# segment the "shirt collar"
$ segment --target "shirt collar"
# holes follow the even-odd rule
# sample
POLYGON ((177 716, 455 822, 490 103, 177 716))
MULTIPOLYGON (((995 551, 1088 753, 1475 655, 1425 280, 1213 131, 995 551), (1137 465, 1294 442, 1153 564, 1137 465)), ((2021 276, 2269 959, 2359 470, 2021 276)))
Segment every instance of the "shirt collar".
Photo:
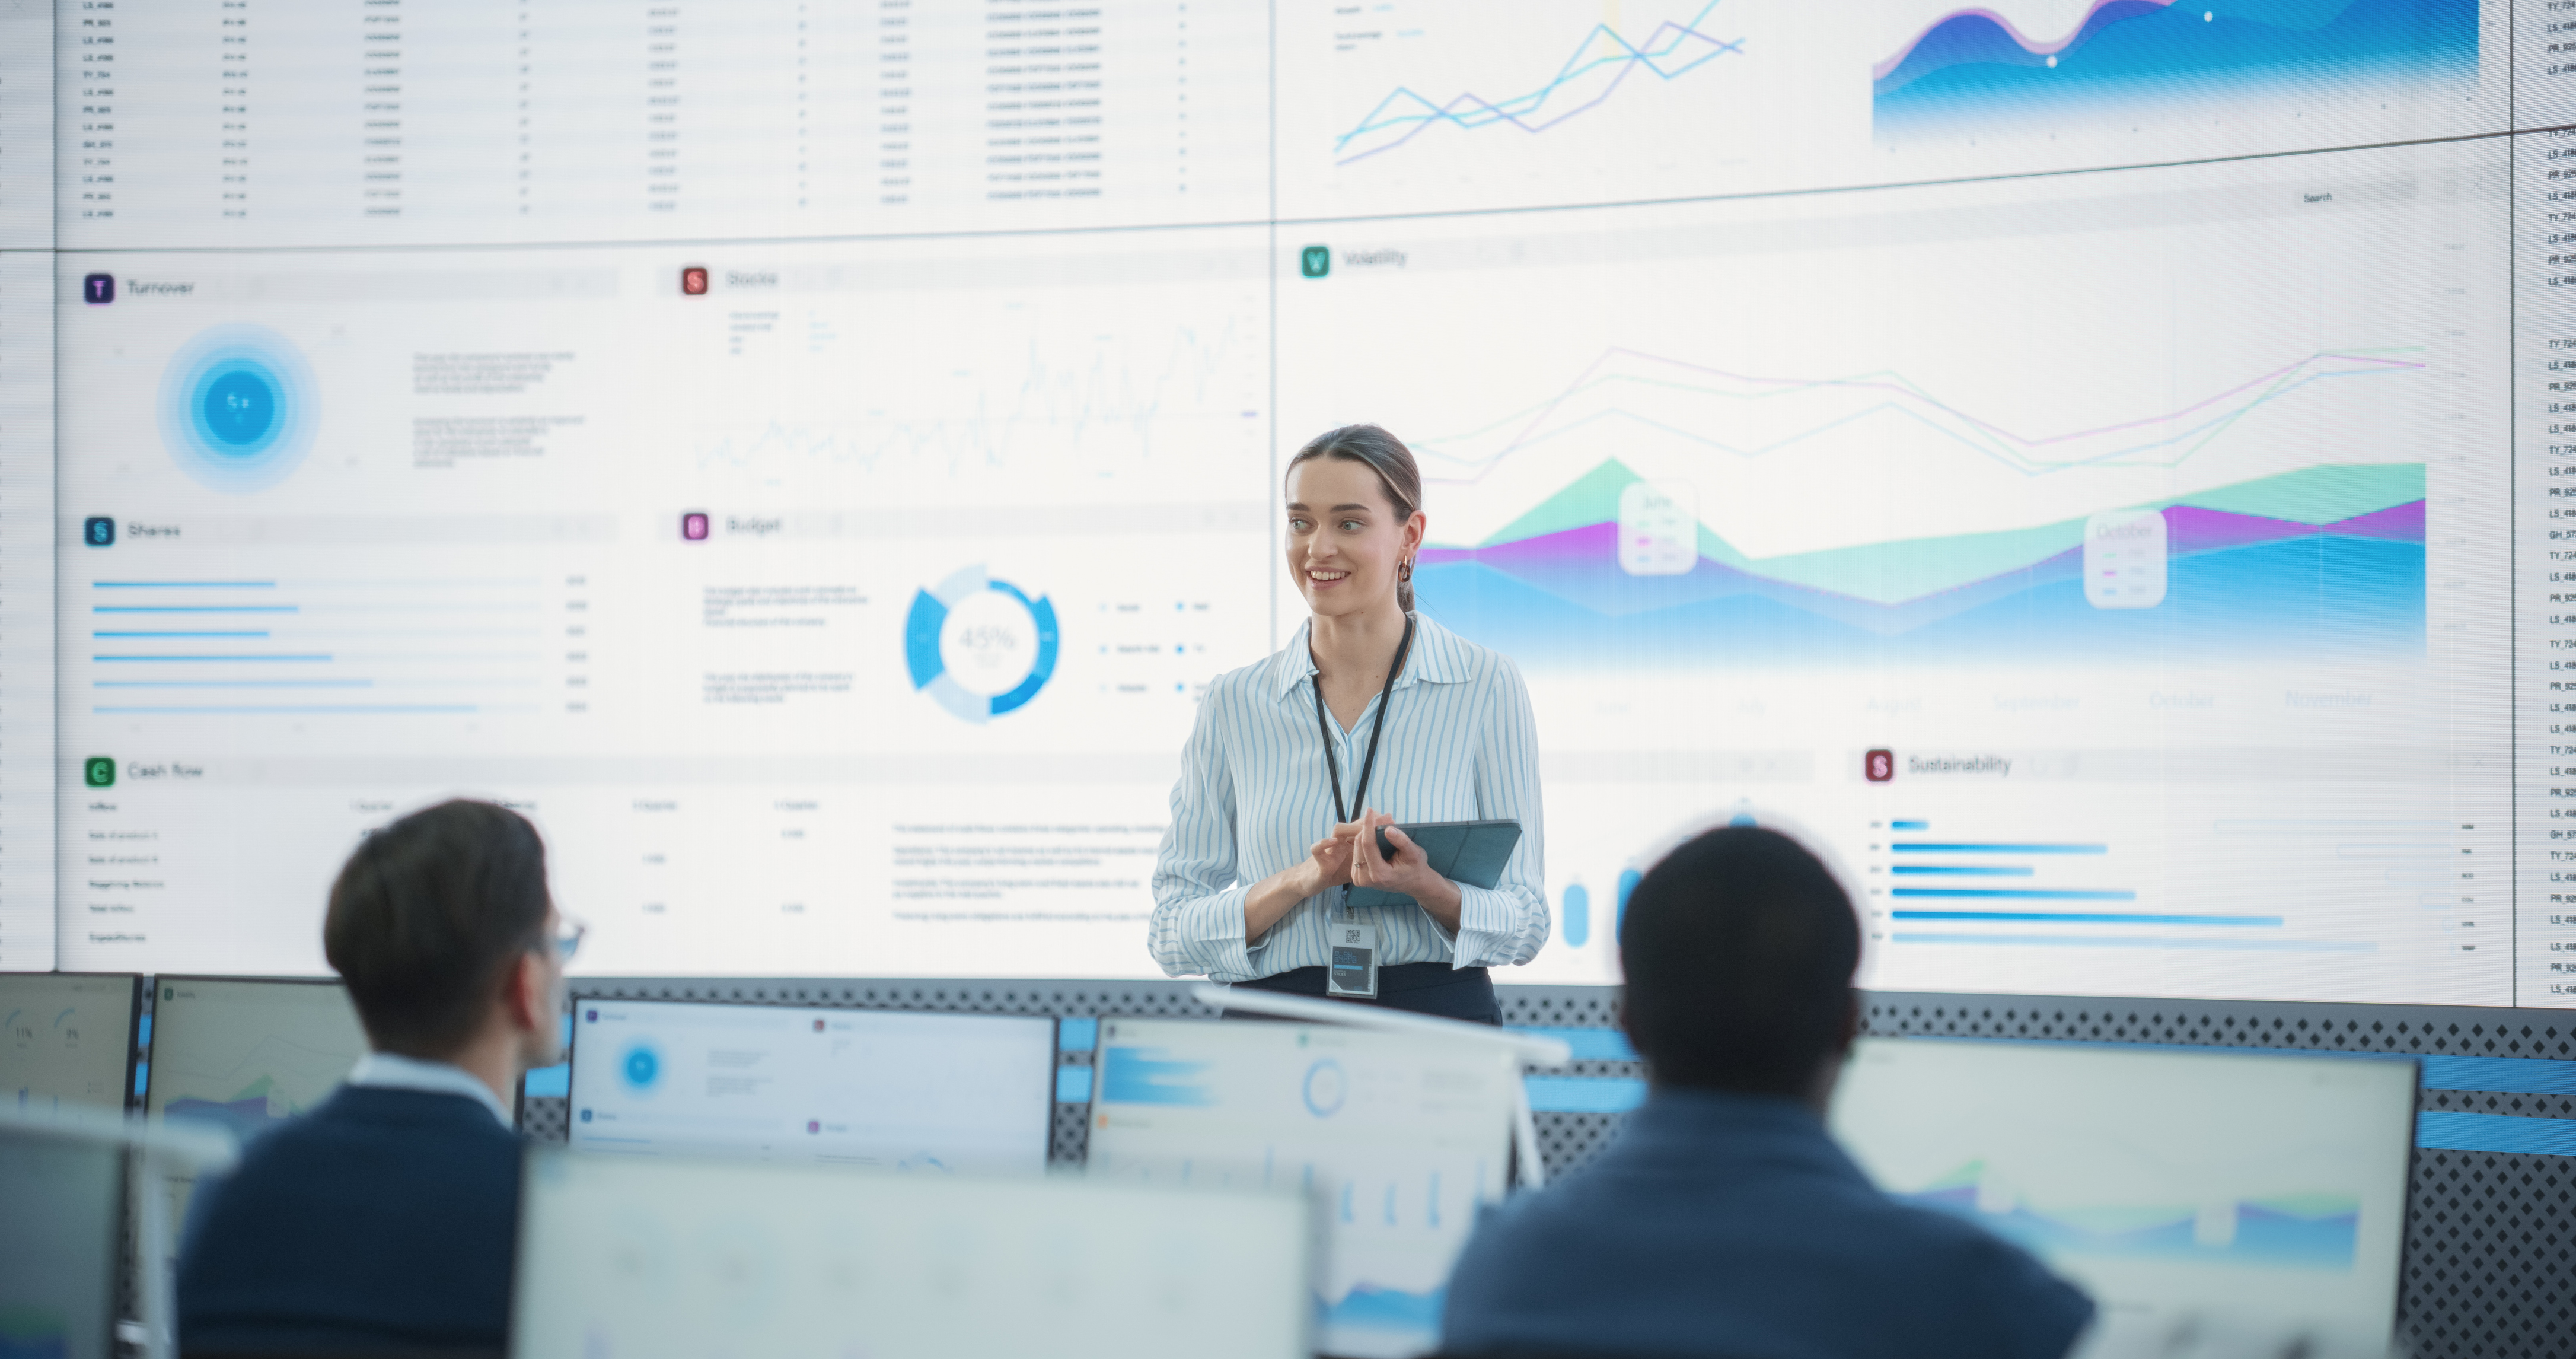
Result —
POLYGON ((484 1105, 506 1130, 512 1124, 511 1115, 491 1089, 475 1076, 452 1064, 423 1060, 385 1052, 371 1052, 359 1060, 347 1079, 350 1086, 398 1089, 468 1097, 484 1105))
MULTIPOLYGON (((1469 677, 1462 640, 1417 610, 1415 639, 1403 673, 1393 686, 1400 691, 1417 683, 1455 683, 1469 677)), ((1284 697, 1316 673, 1310 645, 1312 618, 1301 624, 1287 646, 1273 658, 1270 679, 1276 696, 1284 697)))

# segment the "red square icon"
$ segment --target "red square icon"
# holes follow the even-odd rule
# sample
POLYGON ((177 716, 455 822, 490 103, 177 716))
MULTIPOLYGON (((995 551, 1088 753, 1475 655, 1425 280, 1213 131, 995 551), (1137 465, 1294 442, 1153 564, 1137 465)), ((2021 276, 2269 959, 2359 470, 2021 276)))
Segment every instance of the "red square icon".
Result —
POLYGON ((685 266, 681 271, 681 291, 683 295, 693 296, 706 294, 709 290, 709 270, 703 266, 685 266))
POLYGON ((1892 751, 1885 749, 1873 749, 1866 752, 1864 759, 1864 770, 1866 779, 1871 782, 1882 783, 1891 781, 1895 772, 1895 765, 1892 751))
POLYGON ((686 512, 681 517, 681 526, 682 536, 685 541, 702 541, 708 539, 710 532, 710 516, 704 512, 686 512))

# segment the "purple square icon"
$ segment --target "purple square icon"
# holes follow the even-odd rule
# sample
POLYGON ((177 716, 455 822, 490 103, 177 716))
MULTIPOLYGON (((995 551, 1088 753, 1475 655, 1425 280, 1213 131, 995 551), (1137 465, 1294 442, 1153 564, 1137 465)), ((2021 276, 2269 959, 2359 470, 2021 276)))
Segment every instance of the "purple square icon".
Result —
POLYGON ((704 512, 685 512, 681 518, 681 530, 683 539, 687 541, 702 541, 708 539, 710 532, 710 516, 704 512))
POLYGON ((598 1021, 598 1011, 595 1009, 591 1009, 586 1012, 587 1021, 594 1023, 598 1021))
POLYGON ((83 294, 86 302, 93 305, 112 303, 115 297, 115 281, 112 275, 104 273, 95 273, 84 276, 83 284, 83 294))
POLYGON ((809 1135, 814 1135, 819 1134, 819 1121, 810 1119, 807 1126, 809 1135))

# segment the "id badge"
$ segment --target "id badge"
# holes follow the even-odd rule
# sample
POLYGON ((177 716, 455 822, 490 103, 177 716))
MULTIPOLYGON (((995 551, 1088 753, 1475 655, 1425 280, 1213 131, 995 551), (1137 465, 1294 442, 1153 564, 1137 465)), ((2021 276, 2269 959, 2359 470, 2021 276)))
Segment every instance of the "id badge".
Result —
POLYGON ((1346 907, 1334 914, 1329 926, 1328 996, 1361 999, 1376 999, 1378 992, 1378 969, 1377 926, 1374 920, 1364 920, 1356 909, 1346 907))

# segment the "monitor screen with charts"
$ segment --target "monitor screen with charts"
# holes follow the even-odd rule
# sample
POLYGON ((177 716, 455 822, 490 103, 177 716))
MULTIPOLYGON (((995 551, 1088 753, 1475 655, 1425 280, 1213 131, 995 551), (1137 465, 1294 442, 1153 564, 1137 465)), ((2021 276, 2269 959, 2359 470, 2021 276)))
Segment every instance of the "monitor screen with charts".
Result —
POLYGON ((35 1359, 115 1359, 113 1336, 125 1184, 123 1148, 110 1141, 65 1136, 35 1127, 0 1122, 0 1354, 35 1359))
POLYGON ((1051 1018, 592 999, 576 1000, 569 1141, 584 1150, 644 1153, 691 1152, 847 1163, 936 1172, 1043 1173, 1052 1136, 1055 1036, 1051 1018))
POLYGON ((1901 1199, 1968 1217, 2029 1249, 2095 1295, 2107 1323, 2143 1324, 2194 1314, 2327 1326, 2361 1344, 2385 1344, 2394 1317, 2417 1089, 2416 1064, 2407 1059, 2122 1049, 2082 1045, 1863 1039, 1846 1069, 1833 1109, 1833 1131, 1875 1181, 1901 1199))
POLYGON ((345 988, 335 980, 252 980, 165 976, 158 978, 146 1099, 150 1117, 218 1122, 245 1138, 280 1120, 309 1111, 339 1086, 369 1046, 345 988))
POLYGON ((522 1205, 510 1352, 519 1359, 696 1359, 707 1354, 862 1355, 885 1359, 988 1355, 1178 1359, 1220 1352, 1249 1359, 1300 1359, 1312 1353, 1308 1305, 1312 1207, 1294 1194, 1187 1194, 1059 1179, 925 1177, 827 1167, 684 1158, 632 1158, 532 1149, 522 1205))
POLYGON ((131 1088, 135 1026, 140 978, 131 974, 0 973, 0 1110, 48 1110, 70 1105, 122 1111, 131 1088))
POLYGON ((1114 1182, 1221 1188, 1296 1188, 1316 1197, 1327 1232, 1316 1280, 1321 1352, 1349 1356, 1406 1356, 1435 1349, 1448 1275, 1472 1228, 1478 1205, 1500 1199, 1505 1183, 1517 1061, 1505 1048, 1488 1043, 1287 1023, 1108 1019, 1101 1023, 1088 1158, 1089 1176, 1114 1182))
MULTIPOLYGON (((149 1117, 217 1124, 245 1141, 278 1122, 308 1112, 335 1091, 369 1047, 344 985, 335 980, 264 980, 163 976, 155 979, 155 999, 145 1104, 149 1117)), ((195 1178, 177 1174, 166 1180, 172 1223, 185 1223, 195 1178)))

